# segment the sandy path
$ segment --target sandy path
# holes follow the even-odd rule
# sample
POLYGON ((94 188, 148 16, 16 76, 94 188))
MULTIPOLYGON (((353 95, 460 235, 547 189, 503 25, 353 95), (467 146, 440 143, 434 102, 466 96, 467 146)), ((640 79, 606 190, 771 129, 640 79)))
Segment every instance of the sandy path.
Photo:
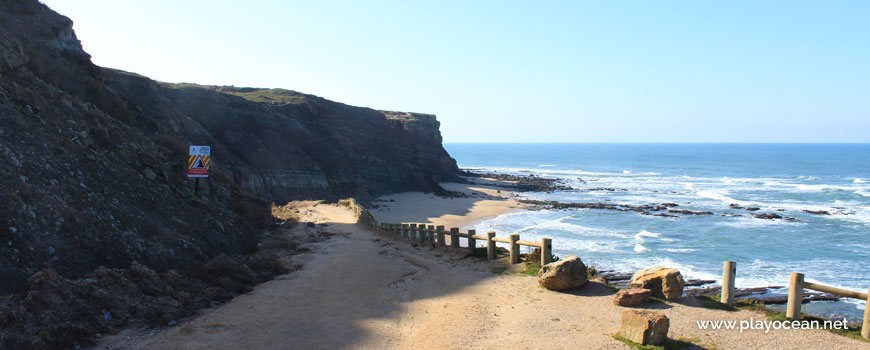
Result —
MULTIPOLYGON (((627 349, 625 345, 610 338, 617 328, 622 308, 611 305, 612 290, 593 282, 574 293, 558 293, 539 288, 534 277, 511 274, 494 274, 490 269, 505 261, 476 261, 447 250, 416 249, 403 241, 370 232, 353 224, 354 218, 343 208, 323 204, 307 206, 311 210, 303 210, 304 220, 329 223, 328 231, 347 234, 314 245, 312 252, 298 257, 307 261, 304 269, 258 286, 255 290, 182 325, 155 334, 134 336, 132 340, 112 345, 132 349, 490 349, 504 348, 553 349, 627 349)), ((688 300, 674 303, 651 305, 671 318, 670 337, 689 339, 701 349, 867 349, 868 344, 819 330, 777 331, 765 334, 761 331, 700 331, 695 325, 695 320, 746 319, 764 317, 751 311, 728 312, 693 307, 688 300)))

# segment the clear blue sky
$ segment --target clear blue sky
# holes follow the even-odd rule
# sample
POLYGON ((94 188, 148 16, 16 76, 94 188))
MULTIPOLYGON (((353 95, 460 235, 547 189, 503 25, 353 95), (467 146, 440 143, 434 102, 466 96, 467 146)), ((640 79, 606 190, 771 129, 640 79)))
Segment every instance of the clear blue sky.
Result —
POLYGON ((74 20, 74 28, 96 64, 139 73, 161 81, 244 86, 287 88, 354 105, 437 114, 447 142, 870 142, 870 1, 455 1, 201 1, 45 0, 50 7, 74 20))

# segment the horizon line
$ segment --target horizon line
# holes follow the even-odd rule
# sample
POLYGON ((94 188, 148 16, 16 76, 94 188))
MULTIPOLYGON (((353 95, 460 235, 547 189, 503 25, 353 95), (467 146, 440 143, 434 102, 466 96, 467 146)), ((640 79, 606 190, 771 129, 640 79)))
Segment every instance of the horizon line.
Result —
POLYGON ((442 141, 442 144, 798 144, 802 145, 807 144, 829 144, 852 145, 870 145, 870 142, 766 142, 762 141, 750 142, 710 142, 688 141, 626 141, 574 141, 552 142, 546 142, 532 141, 526 142, 486 141, 442 141))

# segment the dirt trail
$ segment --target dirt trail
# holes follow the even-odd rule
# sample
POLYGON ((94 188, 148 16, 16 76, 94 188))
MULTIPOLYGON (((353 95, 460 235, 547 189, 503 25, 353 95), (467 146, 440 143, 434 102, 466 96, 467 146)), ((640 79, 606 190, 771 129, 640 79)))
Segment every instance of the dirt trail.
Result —
MULTIPOLYGON (((617 328, 622 308, 612 305, 612 290, 594 282, 573 293, 558 293, 539 288, 534 277, 509 273, 496 275, 490 268, 505 263, 474 260, 448 250, 417 249, 404 242, 370 232, 354 224, 355 218, 343 207, 312 203, 298 203, 303 220, 329 224, 325 230, 340 234, 326 241, 315 244, 312 251, 297 257, 305 260, 305 268, 263 284, 252 291, 191 321, 161 332, 135 335, 127 341, 125 332, 99 345, 132 349, 410 349, 493 349, 506 347, 537 349, 626 349, 625 345, 611 338, 617 328)), ((699 331, 694 320, 761 319, 762 315, 750 311, 726 312, 693 307, 687 300, 674 303, 651 305, 672 318, 670 337, 689 340, 699 348, 722 349, 867 349, 867 344, 819 330, 773 331, 769 334, 757 331, 699 331)))

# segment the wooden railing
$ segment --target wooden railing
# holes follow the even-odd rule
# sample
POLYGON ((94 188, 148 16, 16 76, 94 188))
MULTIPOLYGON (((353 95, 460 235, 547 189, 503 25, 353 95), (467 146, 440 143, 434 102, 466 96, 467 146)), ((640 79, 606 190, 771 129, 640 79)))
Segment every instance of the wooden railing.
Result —
POLYGON ((793 320, 800 319, 803 294, 803 289, 808 289, 840 296, 862 300, 866 301, 863 318, 861 333, 865 339, 870 339, 870 288, 868 288, 868 293, 864 293, 847 290, 825 285, 808 282, 804 281, 804 274, 798 273, 791 273, 786 313, 786 317, 793 320))
POLYGON ((466 247, 473 255, 477 240, 486 240, 487 256, 489 260, 496 259, 496 243, 505 243, 509 245, 510 261, 515 264, 520 262, 520 246, 528 246, 540 249, 541 257, 540 262, 542 266, 551 262, 552 258, 552 238, 542 238, 540 242, 520 240, 519 234, 511 234, 508 238, 496 237, 494 231, 487 232, 486 236, 476 234, 476 230, 469 230, 463 234, 457 227, 445 232, 445 226, 410 223, 395 224, 387 223, 378 223, 377 228, 386 233, 390 233, 395 236, 407 239, 422 246, 441 247, 447 247, 447 236, 450 235, 450 248, 460 248, 460 238, 467 238, 467 243, 466 247))
MULTIPOLYGON (((789 290, 787 302, 786 317, 792 320, 799 320, 801 316, 801 305, 803 301, 803 289, 808 289, 844 297, 852 298, 866 301, 863 317, 861 333, 865 339, 870 339, 870 288, 868 288, 868 293, 863 293, 805 281, 802 273, 792 273, 790 279, 789 290)), ((732 261, 725 261, 723 268, 721 297, 720 302, 723 304, 732 305, 734 301, 734 284, 736 273, 736 263, 732 261)))

